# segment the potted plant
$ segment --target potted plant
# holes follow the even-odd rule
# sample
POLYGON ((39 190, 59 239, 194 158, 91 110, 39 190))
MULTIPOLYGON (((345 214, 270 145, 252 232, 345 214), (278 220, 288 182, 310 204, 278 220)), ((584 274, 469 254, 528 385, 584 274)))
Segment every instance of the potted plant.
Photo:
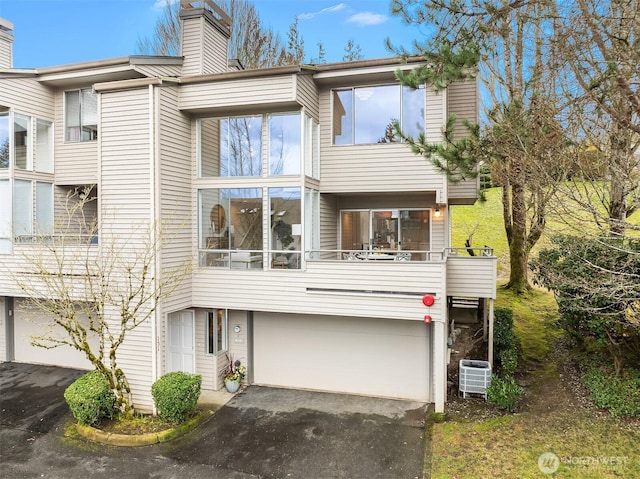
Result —
POLYGON ((235 393, 239 389, 241 381, 243 380, 246 374, 246 367, 242 365, 240 360, 233 360, 227 353, 227 365, 223 372, 223 381, 228 392, 235 393))

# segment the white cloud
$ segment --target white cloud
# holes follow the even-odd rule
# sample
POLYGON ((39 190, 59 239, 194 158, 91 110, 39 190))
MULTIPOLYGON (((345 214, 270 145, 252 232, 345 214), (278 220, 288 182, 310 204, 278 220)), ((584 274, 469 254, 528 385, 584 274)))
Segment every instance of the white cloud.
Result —
POLYGON ((348 6, 344 2, 336 5, 325 8, 317 12, 304 13, 298 14, 298 19, 303 20, 308 20, 313 18, 317 16, 342 10, 348 6))
POLYGON ((353 15, 348 18, 346 23, 351 23, 360 26, 371 26, 380 24, 385 22, 389 19, 386 15, 369 12, 362 12, 353 15))

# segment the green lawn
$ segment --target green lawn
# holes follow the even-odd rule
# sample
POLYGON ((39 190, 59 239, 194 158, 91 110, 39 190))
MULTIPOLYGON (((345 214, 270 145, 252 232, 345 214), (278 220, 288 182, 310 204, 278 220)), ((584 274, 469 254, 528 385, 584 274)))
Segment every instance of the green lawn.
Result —
MULTIPOLYGON (((502 211, 501 188, 492 188, 486 191, 486 201, 478 201, 473 205, 456 205, 451 208, 452 228, 452 247, 464 247, 466 239, 472 235, 472 243, 473 247, 491 246, 498 259, 498 277, 504 277, 508 274, 509 266, 509 256, 502 211)), ((555 234, 566 232, 582 235, 586 228, 595 232, 595 228, 588 222, 582 222, 575 226, 569 226, 559 216, 561 210, 552 203, 548 209, 545 230, 542 237, 532 252, 532 256, 536 255, 538 250, 548 245, 551 237, 555 234)), ((633 224, 640 224, 640 209, 629 218, 629 222, 633 224)), ((556 199, 555 202, 563 200, 556 199)))
POLYGON ((527 371, 524 403, 518 413, 489 419, 470 419, 450 417, 444 422, 435 424, 433 429, 431 475, 433 479, 523 478, 553 477, 582 479, 587 478, 640 477, 640 423, 616 419, 593 409, 583 407, 560 373, 556 361, 558 353, 551 348, 560 334, 555 325, 557 309, 552 295, 543 291, 535 290, 523 296, 517 296, 499 287, 497 305, 513 308, 516 331, 522 343, 524 359, 522 369, 527 371), (560 460, 558 471, 551 475, 544 475, 538 466, 540 455, 553 452, 560 460))
MULTIPOLYGON (((518 413, 487 419, 470 419, 448 416, 445 421, 434 425, 432 443, 431 477, 435 479, 519 478, 640 478, 640 423, 614 418, 593 408, 585 407, 559 367, 562 355, 554 346, 562 333, 556 326, 557 306, 551 293, 536 288, 525 295, 515 295, 499 285, 496 306, 511 308, 514 312, 514 326, 522 344, 521 368, 526 383, 524 400, 518 413), (544 463, 544 458, 559 459, 557 472, 545 475, 539 466, 554 465, 553 461, 544 463)), ((487 191, 487 201, 470 206, 453 206, 452 211, 453 230, 452 247, 463 247, 466 238, 473 234, 472 243, 474 247, 492 246, 498 259, 499 275, 503 277, 508 273, 508 249, 503 226, 500 190, 495 188, 487 191)), ((566 229, 566 225, 550 214, 546 230, 538 248, 547 244, 553 234, 566 229)), ((633 217, 640 223, 639 212, 633 217)))

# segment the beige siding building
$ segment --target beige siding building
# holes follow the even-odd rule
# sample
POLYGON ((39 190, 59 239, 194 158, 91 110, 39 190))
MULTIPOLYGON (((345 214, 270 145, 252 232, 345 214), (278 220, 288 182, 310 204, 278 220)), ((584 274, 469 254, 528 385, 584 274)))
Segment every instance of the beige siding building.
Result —
MULTIPOLYGON (((88 369, 88 360, 68 346, 45 350, 31 346, 31 337, 43 334, 51 318, 32 308, 22 285, 33 279, 31 262, 50 244, 62 244, 69 254, 59 263, 51 250, 43 261, 52 268, 61 263, 74 302, 89 302, 84 274, 100 275, 108 264, 114 289, 139 271, 140 258, 150 251, 149 276, 155 284, 182 268, 181 282, 136 314, 150 316, 129 334, 117 353, 139 409, 152 410, 150 387, 163 373, 178 370, 202 374, 204 390, 224 387, 220 375, 229 355, 248 366, 247 383, 434 402, 440 412, 446 400, 450 334, 456 297, 475 300, 490 331, 497 262, 488 246, 470 255, 450 249, 450 207, 475 202, 478 192, 477 179, 452 184, 428 161, 414 153, 393 134, 392 121, 398 121, 405 132, 439 142, 448 114, 476 121, 478 96, 476 81, 454 84, 439 93, 427 87, 412 90, 396 83, 394 71, 411 69, 419 60, 402 63, 396 58, 244 71, 226 58, 230 19, 211 0, 186 2, 180 16, 183 28, 182 57, 132 57, 30 70, 11 69, 12 23, 0 19, 0 192, 0 361, 22 361, 88 369)), ((105 319, 115 331, 122 318, 115 302, 104 306, 105 319)), ((36 283, 30 294, 49 294, 42 283, 36 283)))

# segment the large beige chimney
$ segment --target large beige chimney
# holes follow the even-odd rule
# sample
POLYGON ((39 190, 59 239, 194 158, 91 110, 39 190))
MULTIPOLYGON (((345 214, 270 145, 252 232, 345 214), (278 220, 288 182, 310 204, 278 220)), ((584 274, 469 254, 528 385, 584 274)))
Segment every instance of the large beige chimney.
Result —
POLYGON ((13 45, 14 37, 12 33, 13 31, 13 24, 9 21, 3 18, 0 18, 0 69, 8 69, 13 67, 13 45))
POLYGON ((182 29, 182 35, 181 54, 184 58, 182 75, 193 75, 228 72, 228 40, 230 36, 230 29, 231 19, 213 0, 192 1, 188 0, 181 0, 180 16, 182 29))

